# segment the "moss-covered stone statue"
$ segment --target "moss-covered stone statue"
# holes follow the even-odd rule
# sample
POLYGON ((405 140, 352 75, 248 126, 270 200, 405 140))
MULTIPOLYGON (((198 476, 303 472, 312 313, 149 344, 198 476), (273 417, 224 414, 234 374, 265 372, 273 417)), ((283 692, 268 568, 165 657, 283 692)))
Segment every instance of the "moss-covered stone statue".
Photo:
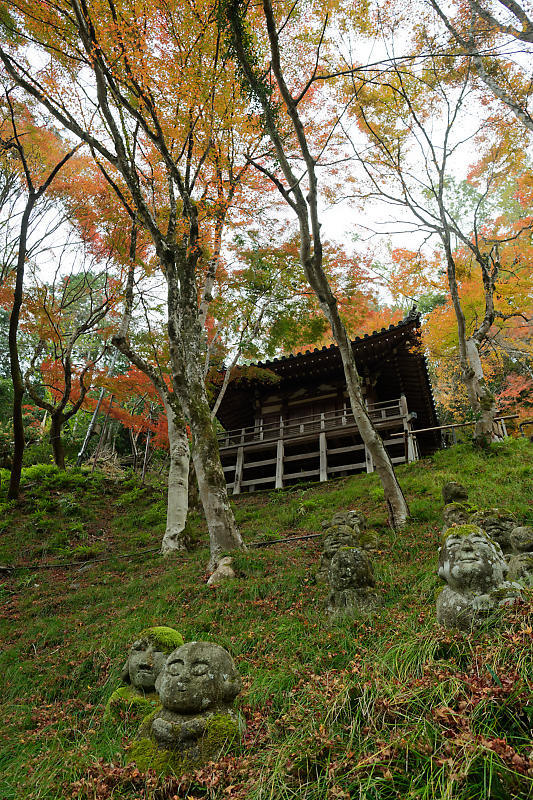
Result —
POLYGON ((155 684, 163 707, 144 720, 138 735, 128 754, 128 761, 135 762, 140 769, 154 769, 161 773, 180 772, 218 758, 232 742, 240 738, 243 726, 239 715, 230 707, 241 688, 241 681, 232 658, 228 652, 220 646, 209 642, 190 642, 175 650, 169 657, 155 684))
POLYGON ((161 706, 155 688, 156 681, 171 652, 183 644, 183 638, 179 632, 167 626, 158 626, 143 630, 135 642, 131 645, 127 659, 122 669, 121 678, 125 685, 115 690, 108 700, 104 714, 104 719, 116 722, 126 719, 137 725, 148 714, 161 706))
POLYGON ((370 613, 380 605, 380 599, 375 589, 375 581, 370 560, 367 553, 360 548, 352 547, 341 547, 332 558, 329 570, 329 577, 331 589, 328 599, 327 610, 330 615, 334 617, 346 615, 351 616, 370 613))
POLYGON ((508 565, 509 569, 507 577, 509 581, 513 581, 518 583, 525 587, 533 588, 533 527, 527 526, 520 526, 514 528, 510 536, 510 541, 512 552, 508 559, 508 565))
POLYGON ((439 565, 438 574, 447 584, 437 598, 437 620, 443 626, 454 629, 469 630, 482 622, 484 617, 499 604, 506 602, 516 594, 516 589, 505 581, 508 567, 500 546, 480 527, 472 524, 453 526, 444 535, 442 545, 439 552, 439 565))
POLYGON ((442 486, 442 494, 444 505, 457 502, 462 504, 468 502, 468 491, 463 485, 455 481, 449 481, 442 486))
POLYGON ((317 581, 326 582, 329 577, 329 572, 331 561, 334 556, 341 547, 356 547, 359 543, 359 539, 358 532, 351 527, 345 524, 335 524, 328 527, 325 532, 325 536, 323 544, 323 549, 319 566, 316 576, 317 581))
POLYGON ((454 501, 445 505, 443 512, 443 518, 444 522, 443 533, 445 533, 451 526, 468 524, 472 516, 475 512, 468 504, 454 501))
POLYGON ((471 522, 484 530, 490 538, 500 545, 504 553, 510 553, 512 549, 511 544, 511 533, 518 524, 516 517, 507 511, 496 508, 481 510, 471 516, 471 522))

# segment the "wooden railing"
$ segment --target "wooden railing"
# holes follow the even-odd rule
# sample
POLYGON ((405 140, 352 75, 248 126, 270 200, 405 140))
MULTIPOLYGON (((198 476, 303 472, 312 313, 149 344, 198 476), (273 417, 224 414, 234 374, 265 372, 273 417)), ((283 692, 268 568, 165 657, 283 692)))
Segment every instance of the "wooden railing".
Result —
MULTIPOLYGON (((357 427, 352 410, 345 408, 340 410, 315 414, 286 420, 281 414, 278 421, 265 423, 261 419, 253 426, 218 433, 219 447, 224 448, 254 444, 258 442, 297 438, 320 431, 324 431, 357 427)), ((370 418, 379 428, 384 423, 400 420, 407 416, 407 409, 404 397, 397 399, 371 404, 367 408, 370 418)))

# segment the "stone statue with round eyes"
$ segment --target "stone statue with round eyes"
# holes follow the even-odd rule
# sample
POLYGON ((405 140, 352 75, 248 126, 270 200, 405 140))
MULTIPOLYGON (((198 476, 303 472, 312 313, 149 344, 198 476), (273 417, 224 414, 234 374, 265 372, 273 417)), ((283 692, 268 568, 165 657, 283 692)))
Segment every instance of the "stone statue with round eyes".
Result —
POLYGON ((445 627, 469 630, 480 623, 485 615, 501 602, 505 602, 505 596, 508 585, 505 581, 508 567, 500 546, 489 537, 484 530, 475 525, 467 524, 452 527, 444 535, 439 554, 439 575, 447 584, 439 595, 437 601, 437 621, 445 627))
POLYGON ((374 589, 375 581, 370 560, 366 552, 356 547, 341 547, 332 558, 329 570, 329 577, 331 588, 327 608, 328 613, 333 616, 354 615, 359 613, 366 614, 376 609, 380 604, 378 595, 374 589))
POLYGON ((130 648, 127 659, 122 669, 121 678, 124 685, 113 692, 106 705, 104 719, 117 722, 126 718, 137 723, 145 716, 160 705, 155 688, 156 681, 170 653, 183 643, 183 638, 179 632, 167 626, 156 626, 142 631, 130 648))
POLYGON ((155 684, 163 707, 144 721, 138 740, 131 749, 129 760, 135 762, 139 768, 146 769, 151 767, 165 771, 189 768, 219 757, 226 747, 239 737, 243 727, 239 715, 231 706, 241 689, 241 681, 232 658, 223 647, 209 642, 189 642, 175 650, 169 657, 155 684))

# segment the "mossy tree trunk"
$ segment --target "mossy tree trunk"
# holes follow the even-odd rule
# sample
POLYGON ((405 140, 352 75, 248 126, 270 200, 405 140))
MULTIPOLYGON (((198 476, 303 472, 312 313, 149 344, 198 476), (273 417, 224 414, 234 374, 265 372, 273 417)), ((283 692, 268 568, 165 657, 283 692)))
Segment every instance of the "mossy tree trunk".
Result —
MULTIPOLYGON (((191 429, 191 453, 198 482, 199 491, 209 532, 210 550, 210 568, 214 568, 222 553, 245 547, 236 525, 227 494, 225 477, 221 464, 217 438, 206 393, 203 367, 205 354, 205 330, 201 324, 198 310, 196 280, 196 262, 200 254, 197 246, 176 250, 176 259, 171 262, 167 261, 164 268, 168 292, 168 327, 173 385, 191 429)), ((194 217, 196 210, 189 208, 188 213, 194 217)), ((195 222, 193 217, 189 224, 193 230, 195 222)))
POLYGON ((488 447, 492 441, 494 420, 496 415, 496 400, 486 381, 480 354, 480 348, 487 339, 496 316, 494 304, 494 295, 499 269, 499 262, 496 249, 495 253, 484 254, 477 248, 472 247, 481 270, 484 287, 485 303, 485 312, 482 321, 472 333, 468 335, 465 315, 462 307, 456 275, 456 268, 449 233, 445 228, 442 235, 447 261, 447 274, 449 287, 457 323, 459 355, 462 379, 465 385, 471 407, 477 418, 474 431, 474 440, 477 445, 484 448, 488 447))

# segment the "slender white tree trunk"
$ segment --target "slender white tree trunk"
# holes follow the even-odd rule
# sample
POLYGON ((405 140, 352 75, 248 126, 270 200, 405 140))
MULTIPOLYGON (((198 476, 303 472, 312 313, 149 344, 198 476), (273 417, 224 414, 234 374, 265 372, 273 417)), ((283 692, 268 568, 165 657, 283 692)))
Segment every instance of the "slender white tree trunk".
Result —
POLYGON ((184 533, 188 510, 188 484, 190 455, 188 438, 183 419, 176 415, 167 398, 162 397, 166 413, 170 453, 170 464, 168 476, 167 515, 165 534, 163 538, 161 551, 163 555, 169 555, 176 551, 186 550, 186 543, 184 533))
POLYGON ((227 494, 225 476, 221 464, 217 438, 206 393, 203 370, 205 351, 205 332, 201 326, 198 312, 196 283, 192 271, 188 274, 184 269, 179 277, 174 263, 168 263, 165 272, 168 290, 168 333, 172 371, 173 387, 191 431, 191 453, 198 482, 200 496, 209 532, 210 546, 210 557, 209 568, 214 568, 222 554, 238 549, 246 549, 237 527, 227 494))

